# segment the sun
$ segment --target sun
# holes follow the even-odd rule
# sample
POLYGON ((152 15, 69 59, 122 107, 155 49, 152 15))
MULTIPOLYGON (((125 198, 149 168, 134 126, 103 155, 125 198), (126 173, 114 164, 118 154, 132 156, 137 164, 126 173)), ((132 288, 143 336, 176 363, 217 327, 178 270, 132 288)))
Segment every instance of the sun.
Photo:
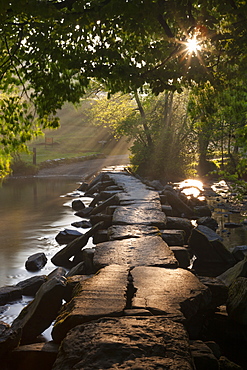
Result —
POLYGON ((193 36, 193 38, 191 38, 187 39, 186 44, 186 49, 189 54, 193 54, 193 53, 197 54, 197 52, 201 50, 201 46, 199 42, 196 37, 197 36, 193 36))

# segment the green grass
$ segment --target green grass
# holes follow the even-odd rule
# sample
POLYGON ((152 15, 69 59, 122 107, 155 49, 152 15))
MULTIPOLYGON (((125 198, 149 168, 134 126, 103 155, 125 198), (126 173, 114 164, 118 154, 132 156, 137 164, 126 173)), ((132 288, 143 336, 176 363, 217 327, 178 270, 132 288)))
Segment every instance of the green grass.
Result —
POLYGON ((21 154, 21 159, 28 163, 33 163, 33 148, 36 148, 36 161, 37 165, 45 161, 52 159, 79 157, 102 153, 107 155, 112 154, 124 154, 128 153, 128 145, 125 139, 121 139, 120 141, 116 141, 111 134, 106 128, 94 126, 88 119, 85 113, 85 109, 88 103, 83 103, 80 107, 76 108, 70 104, 65 104, 64 108, 58 113, 61 123, 60 128, 53 130, 45 130, 44 135, 31 142, 28 146, 31 153, 29 155, 25 153, 21 154), (49 140, 53 142, 53 144, 46 144, 49 140), (102 141, 106 143, 103 146, 102 141))

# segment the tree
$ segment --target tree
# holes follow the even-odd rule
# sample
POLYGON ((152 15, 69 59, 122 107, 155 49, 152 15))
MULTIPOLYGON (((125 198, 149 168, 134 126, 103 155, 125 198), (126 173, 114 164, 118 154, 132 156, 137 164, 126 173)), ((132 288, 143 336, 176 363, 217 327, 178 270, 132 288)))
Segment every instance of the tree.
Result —
POLYGON ((212 164, 207 161, 210 157, 210 151, 216 153, 220 153, 221 159, 221 169, 226 169, 232 173, 236 173, 241 177, 246 171, 246 159, 245 155, 240 155, 242 150, 242 154, 246 154, 246 141, 242 139, 246 137, 247 129, 247 93, 245 85, 240 79, 236 79, 229 82, 222 91, 218 91, 208 84, 202 87, 196 87, 192 89, 189 105, 189 112, 198 140, 199 166, 199 171, 202 175, 213 169, 212 164))
POLYGON ((191 131, 187 117, 187 110, 188 92, 180 94, 171 92, 163 92, 157 97, 146 89, 145 94, 138 94, 137 91, 132 94, 115 94, 109 99, 101 93, 98 98, 93 100, 92 105, 88 113, 92 122, 110 128, 115 136, 119 137, 123 136, 127 137, 132 144, 130 150, 132 154, 130 158, 133 166, 139 174, 162 179, 178 179, 184 176, 193 155, 193 149, 190 144, 191 131))
POLYGON ((194 82, 199 83, 209 81, 215 85, 221 85, 234 74, 230 66, 237 66, 238 71, 245 79, 246 73, 246 44, 247 40, 246 23, 247 4, 243 0, 137 0, 133 1, 121 0, 14 0, 1 2, 0 11, 0 48, 1 52, 0 63, 0 90, 4 93, 9 85, 18 85, 19 93, 31 101, 35 108, 35 117, 42 119, 46 117, 45 125, 57 126, 56 112, 65 101, 77 102, 84 92, 91 78, 95 78, 105 84, 110 92, 134 92, 148 84, 155 95, 165 91, 181 91, 182 87, 194 82))

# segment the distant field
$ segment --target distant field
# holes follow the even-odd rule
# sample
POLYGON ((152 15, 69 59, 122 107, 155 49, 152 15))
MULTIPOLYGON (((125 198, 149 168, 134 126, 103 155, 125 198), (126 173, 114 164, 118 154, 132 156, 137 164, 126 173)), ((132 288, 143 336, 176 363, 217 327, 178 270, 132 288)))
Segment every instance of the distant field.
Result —
POLYGON ((88 119, 85 114, 85 110, 83 105, 77 108, 70 104, 66 104, 63 109, 58 113, 61 121, 61 127, 55 130, 45 130, 45 135, 40 137, 36 140, 32 141, 28 146, 32 154, 22 154, 21 157, 24 161, 32 163, 33 159, 33 148, 36 148, 36 162, 38 164, 49 159, 68 158, 77 157, 99 153, 103 153, 107 155, 111 154, 115 154, 115 155, 128 153, 128 149, 129 145, 124 138, 118 141, 115 140, 111 134, 106 128, 94 126, 88 119))

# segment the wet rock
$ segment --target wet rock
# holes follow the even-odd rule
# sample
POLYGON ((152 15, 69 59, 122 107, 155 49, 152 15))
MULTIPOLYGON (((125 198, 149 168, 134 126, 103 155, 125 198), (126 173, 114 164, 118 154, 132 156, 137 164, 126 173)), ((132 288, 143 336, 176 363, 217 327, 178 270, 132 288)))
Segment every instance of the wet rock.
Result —
POLYGON ((141 237, 146 236, 158 235, 160 232, 158 228, 153 226, 137 225, 112 225, 112 226, 108 228, 108 236, 109 240, 119 240, 131 238, 137 238, 141 237))
POLYGON ((8 368, 18 370, 34 370, 32 369, 39 370, 51 370, 54 363, 56 359, 58 352, 58 345, 52 342, 48 342, 44 343, 37 343, 26 345, 21 346, 13 350, 9 356, 8 361, 8 368))
POLYGON ((184 247, 180 246, 171 246, 170 248, 173 253, 174 253, 175 257, 176 258, 178 262, 178 266, 182 268, 186 268, 189 267, 190 263, 190 255, 188 249, 184 247))
POLYGON ((150 266, 158 266, 175 268, 179 265, 174 255, 170 249, 160 236, 145 236, 147 237, 133 238, 106 242, 96 245, 94 257, 94 266, 96 270, 108 265, 115 264, 129 266, 129 267, 145 265, 150 266))
POLYGON ((94 193, 94 198, 92 200, 89 205, 90 209, 91 207, 93 208, 99 203, 101 199, 100 200, 100 195, 101 194, 97 193, 95 195, 94 193))
POLYGON ((90 220, 92 224, 93 225, 94 225, 100 222, 103 222, 102 227, 102 229, 106 229, 112 225, 112 216, 107 214, 103 214, 99 213, 100 214, 92 215, 90 216, 90 220))
POLYGON ((230 222, 226 222, 225 224, 224 222, 224 227, 227 228, 236 228, 244 226, 240 223, 230 222))
POLYGON ((109 240, 108 235, 108 231, 106 230, 98 230, 93 237, 93 244, 97 244, 108 241, 109 240))
POLYGON ((99 223, 95 225, 87 232, 83 235, 77 238, 71 242, 69 244, 54 255, 51 260, 55 265, 71 268, 75 265, 74 263, 70 261, 71 257, 76 256, 87 243, 90 237, 92 237, 96 231, 102 228, 103 223, 99 221, 99 223))
POLYGON ((76 216, 83 218, 89 218, 91 213, 94 208, 92 207, 87 207, 85 208, 80 210, 76 212, 75 213, 76 216))
POLYGON ((230 319, 239 323, 243 325, 247 325, 247 278, 245 277, 239 277, 230 285, 229 289, 228 298, 226 306, 228 314, 230 319))
POLYGON ((83 262, 84 262, 84 266, 85 274, 92 274, 95 272, 93 264, 93 260, 95 251, 95 248, 85 248, 82 250, 82 254, 81 254, 83 262))
POLYGON ((212 277, 198 276, 199 281, 202 283, 210 289, 212 296, 212 298, 210 306, 211 309, 215 309, 220 306, 226 304, 226 303, 228 296, 228 287, 221 281, 217 278, 212 277))
POLYGON ((176 193, 168 191, 164 191, 163 194, 167 197, 167 201, 168 203, 172 208, 175 213, 180 215, 180 217, 183 213, 185 216, 186 217, 191 217, 194 213, 193 209, 192 209, 188 206, 180 199, 176 193))
POLYGON ((25 268, 29 271, 35 272, 36 271, 40 270, 46 265, 47 261, 47 259, 44 253, 37 253, 29 257, 25 263, 25 268))
POLYGON ((112 197, 117 194, 122 193, 122 190, 115 190, 111 191, 103 190, 105 191, 101 191, 99 194, 100 196, 100 200, 106 200, 112 197))
POLYGON ((227 358, 225 356, 221 356, 219 360, 219 369, 222 370, 243 370, 243 368, 237 364, 231 361, 227 358))
POLYGON ((231 251, 234 256, 234 258, 238 261, 242 261, 245 257, 246 255, 247 257, 247 245, 241 245, 243 246, 238 246, 234 247, 232 251, 231 251))
POLYGON ((232 255, 226 248, 221 241, 221 237, 212 230, 205 226, 201 225, 193 229, 189 241, 189 245, 191 249, 197 258, 193 265, 193 267, 198 275, 205 276, 212 276, 216 277, 234 265, 236 262, 235 258, 232 255))
POLYGON ((171 229, 180 230, 184 230, 185 232, 185 242, 186 244, 193 228, 191 221, 185 218, 175 217, 167 217, 167 220, 165 229, 171 229))
POLYGON ((76 275, 84 275, 85 273, 85 265, 83 261, 81 262, 72 268, 66 275, 66 277, 68 277, 76 275))
POLYGON ((109 185, 111 186, 106 186, 105 189, 107 191, 109 191, 122 190, 120 191, 124 190, 120 187, 116 185, 109 185))
POLYGON ((185 243, 185 232, 182 230, 161 230, 161 236, 164 241, 169 245, 167 246, 183 246, 185 243))
POLYGON ((22 290, 20 287, 14 286, 3 286, 5 287, 0 287, 0 305, 4 305, 6 304, 22 298, 22 290))
POLYGON ((154 180, 150 181, 146 184, 158 191, 162 191, 164 189, 164 185, 158 180, 154 180))
POLYGON ((163 211, 166 215, 167 216, 175 216, 171 206, 167 205, 162 205, 162 213, 163 211))
POLYGON ((85 196, 91 195, 105 190, 106 188, 110 186, 114 186, 114 182, 111 180, 101 180, 99 181, 95 181, 91 183, 93 184, 89 184, 87 191, 85 194, 85 196))
POLYGON ((119 199, 117 195, 113 195, 113 196, 109 198, 103 202, 99 205, 93 208, 93 210, 91 212, 92 216, 93 215, 100 213, 105 210, 108 206, 115 205, 119 204, 119 199))
POLYGON ((81 183, 77 190, 84 192, 86 191, 88 187, 88 183, 87 182, 83 182, 82 185, 81 183))
POLYGON ((84 220, 77 222, 73 222, 71 225, 78 228, 91 228, 92 226, 91 222, 86 220, 84 220))
POLYGON ((66 269, 62 267, 59 267, 55 269, 47 276, 48 280, 53 278, 54 277, 58 278, 59 280, 61 277, 65 277, 65 276, 67 272, 67 270, 66 269))
POLYGON ((34 276, 18 283, 18 284, 15 285, 22 290, 22 295, 30 296, 34 296, 41 286, 41 285, 47 281, 47 277, 45 275, 41 275, 39 276, 34 276))
POLYGON ((67 244, 77 238, 83 234, 81 233, 76 230, 64 229, 66 230, 61 231, 56 235, 55 240, 56 240, 58 244, 62 245, 63 244, 67 244))
POLYGON ((17 318, 16 318, 11 326, 12 330, 17 330, 22 329, 22 343, 26 343, 31 340, 33 340, 46 329, 50 326, 53 320, 55 319, 62 304, 62 301, 66 284, 65 278, 61 277, 60 279, 56 278, 52 278, 42 285, 36 294, 34 300, 27 305, 21 312, 17 318))
POLYGON ((217 279, 224 283, 228 288, 234 281, 236 279, 239 277, 247 277, 247 255, 244 259, 236 264, 231 268, 227 270, 223 273, 217 277, 217 279))
POLYGON ((80 283, 80 284, 77 288, 77 295, 67 304, 65 306, 60 314, 57 318, 52 331, 52 336, 55 342, 60 342, 66 335, 69 330, 78 325, 83 323, 97 319, 101 317, 118 316, 122 315, 126 305, 126 292, 128 273, 127 266, 111 265, 102 269, 94 276, 80 283))
POLYGON ((85 207, 85 205, 81 200, 77 199, 73 201, 72 202, 72 208, 74 211, 78 211, 84 209, 85 207))
POLYGON ((189 322, 199 311, 207 308, 211 301, 211 294, 208 288, 199 281, 195 275, 188 271, 180 268, 174 269, 140 266, 130 271, 133 278, 133 283, 136 290, 135 296, 133 297, 132 306, 134 308, 144 308, 149 310, 155 315, 164 315, 169 318, 185 322, 189 322))
POLYGON ((194 369, 193 362, 191 356, 187 334, 182 325, 160 317, 124 317, 120 318, 107 318, 99 320, 95 322, 78 326, 69 332, 67 336, 63 341, 56 361, 53 370, 69 370, 73 368, 88 369, 120 369, 124 370, 135 369, 145 369, 190 370, 194 369))
POLYGON ((106 180, 106 176, 105 172, 101 172, 94 177, 93 178, 89 183, 88 185, 88 189, 92 188, 92 187, 98 183, 106 180))
POLYGON ((16 347, 18 346, 21 336, 21 329, 17 330, 13 330, 10 326, 2 321, 0 321, 0 357, 2 360, 2 356, 6 355, 6 353, 12 350, 16 347))
POLYGON ((201 225, 206 226, 214 231, 216 231, 218 227, 218 224, 216 220, 211 217, 205 216, 206 217, 201 217, 196 221, 197 223, 197 225, 201 225))
POLYGON ((191 343, 190 347, 192 356, 195 364, 196 370, 208 370, 206 369, 215 370, 219 370, 219 366, 217 358, 216 358, 211 350, 205 343, 200 340, 193 340, 195 341, 191 341, 191 343))
POLYGON ((222 354, 222 352, 219 345, 216 342, 212 341, 208 341, 204 342, 211 350, 216 358, 219 360, 222 354))
POLYGON ((194 209, 195 215, 198 217, 211 217, 212 213, 210 209, 207 205, 203 205, 205 206, 195 206, 194 209))
POLYGON ((164 213, 148 203, 141 203, 143 204, 124 206, 118 207, 115 211, 112 217, 112 223, 115 225, 140 225, 155 226, 161 229, 165 228, 166 222, 166 217, 164 213))
POLYGON ((105 214, 110 215, 112 216, 115 210, 118 206, 116 205, 112 205, 114 206, 108 206, 105 211, 105 214))
POLYGON ((96 193, 98 193, 99 189, 99 183, 94 183, 96 184, 92 185, 89 184, 88 188, 85 193, 84 196, 89 197, 87 196, 92 196, 96 193))
POLYGON ((72 275, 74 276, 67 277, 67 283, 65 289, 64 298, 66 302, 69 302, 77 293, 76 288, 78 285, 78 283, 80 287, 80 283, 88 279, 94 275, 72 275))

